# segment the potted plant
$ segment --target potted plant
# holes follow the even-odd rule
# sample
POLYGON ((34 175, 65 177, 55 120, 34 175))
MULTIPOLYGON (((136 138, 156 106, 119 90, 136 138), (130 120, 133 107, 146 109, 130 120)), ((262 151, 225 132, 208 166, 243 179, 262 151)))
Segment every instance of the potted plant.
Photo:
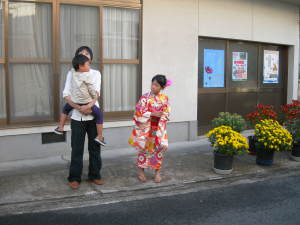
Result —
POLYGON ((259 121, 255 126, 255 139, 257 140, 256 147, 256 162, 258 165, 269 166, 273 164, 274 154, 275 151, 291 150, 292 144, 292 136, 288 130, 287 130, 276 121, 269 119, 259 121))
MULTIPOLYGON (((277 120, 278 118, 278 116, 274 109, 275 108, 271 105, 265 105, 259 104, 255 107, 255 111, 246 115, 246 119, 249 123, 249 127, 253 127, 262 120, 268 119, 277 120)), ((253 135, 252 135, 248 137, 249 145, 249 153, 253 155, 256 155, 256 151, 257 141, 255 136, 253 135)))
POLYGON ((265 105, 259 104, 255 107, 255 111, 246 115, 246 120, 248 120, 250 124, 251 127, 253 127, 262 120, 270 119, 275 120, 279 119, 278 118, 278 116, 272 105, 265 105))
POLYGON ((229 126, 220 126, 213 129, 206 134, 208 137, 211 144, 214 150, 214 171, 219 174, 231 174, 233 166, 233 159, 234 155, 242 154, 247 152, 248 147, 247 139, 239 133, 235 131, 229 126))
POLYGON ((228 112, 220 112, 217 117, 212 120, 212 123, 213 127, 226 126, 230 126, 234 131, 241 132, 246 129, 246 122, 244 118, 242 116, 235 113, 232 114, 228 112))
POLYGON ((283 105, 280 108, 279 116, 279 120, 281 123, 282 124, 288 123, 289 121, 293 121, 297 119, 300 119, 300 101, 298 100, 292 100, 292 103, 283 105))
POLYGON ((286 126, 288 130, 291 134, 293 139, 293 145, 292 149, 291 158, 295 160, 296 161, 300 161, 300 119, 296 119, 289 121, 286 125, 286 126))

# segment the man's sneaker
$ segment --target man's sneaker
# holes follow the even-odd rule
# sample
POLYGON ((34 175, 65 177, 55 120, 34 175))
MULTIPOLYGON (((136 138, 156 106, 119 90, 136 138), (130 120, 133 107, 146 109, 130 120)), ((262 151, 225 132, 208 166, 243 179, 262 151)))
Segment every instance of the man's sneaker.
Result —
POLYGON ((96 142, 102 146, 106 146, 106 141, 105 143, 104 138, 101 140, 96 138, 94 139, 95 141, 96 142))
POLYGON ((60 131, 58 127, 54 130, 54 132, 55 134, 62 135, 64 134, 64 131, 60 131))

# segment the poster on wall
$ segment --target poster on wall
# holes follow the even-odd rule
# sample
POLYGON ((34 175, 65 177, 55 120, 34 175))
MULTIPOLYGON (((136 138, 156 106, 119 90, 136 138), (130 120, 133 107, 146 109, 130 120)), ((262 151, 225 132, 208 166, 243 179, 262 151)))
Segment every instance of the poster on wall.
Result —
POLYGON ((263 83, 279 83, 279 51, 265 50, 264 51, 264 68, 263 79, 263 83))
POLYGON ((204 66, 203 87, 207 88, 212 87, 224 87, 224 57, 225 55, 224 50, 208 49, 204 49, 204 66))
POLYGON ((247 79, 248 58, 248 53, 246 52, 232 52, 232 80, 235 81, 246 81, 247 79))

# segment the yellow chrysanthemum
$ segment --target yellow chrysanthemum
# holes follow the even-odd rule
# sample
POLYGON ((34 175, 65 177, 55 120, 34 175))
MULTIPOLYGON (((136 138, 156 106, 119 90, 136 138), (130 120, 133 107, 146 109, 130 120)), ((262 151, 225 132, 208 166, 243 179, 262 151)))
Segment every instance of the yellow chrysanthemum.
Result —
POLYGON ((265 146, 267 148, 274 149, 277 151, 288 149, 290 149, 290 148, 292 144, 292 137, 289 131, 288 131, 280 125, 277 121, 269 120, 262 120, 260 123, 255 126, 255 135, 257 138, 258 142, 265 146))

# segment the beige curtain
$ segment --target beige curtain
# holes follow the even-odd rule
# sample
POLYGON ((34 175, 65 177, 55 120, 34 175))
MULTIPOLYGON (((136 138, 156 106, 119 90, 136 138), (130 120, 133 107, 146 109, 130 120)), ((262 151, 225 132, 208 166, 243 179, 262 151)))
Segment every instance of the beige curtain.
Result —
POLYGON ((50 115, 53 115, 52 98, 52 80, 49 75, 52 74, 52 70, 51 66, 47 65, 39 64, 15 64, 10 67, 11 77, 11 89, 10 89, 12 109, 12 113, 14 120, 18 120, 17 116, 18 117, 33 117, 32 120, 43 120, 50 119, 50 115))
MULTIPOLYGON (((104 58, 113 59, 138 59, 139 28, 139 10, 112 8, 105 8, 104 13, 104 58)), ((103 80, 104 111, 108 112, 119 111, 126 111, 133 110, 137 99, 138 66, 129 64, 110 64, 108 65, 104 65, 103 80)))
POLYGON ((105 8, 104 13, 104 58, 119 59, 136 59, 138 56, 139 26, 139 11, 131 9, 111 8, 105 8))
MULTIPOLYGON (((61 5, 60 18, 60 25, 61 35, 60 39, 61 43, 61 58, 63 59, 67 58, 71 60, 74 56, 76 49, 81 46, 89 46, 93 50, 94 58, 92 68, 99 70, 99 64, 97 64, 99 61, 99 12, 98 7, 77 6, 69 5, 61 5)), ((62 92, 64 88, 67 72, 72 68, 72 64, 61 63, 60 89, 60 106, 62 107, 65 103, 62 97, 62 92)))
POLYGON ((112 64, 109 65, 105 65, 104 69, 103 80, 103 87, 104 107, 104 111, 108 112, 119 111, 128 111, 133 110, 136 103, 137 97, 137 85, 138 79, 137 75, 138 65, 112 64))
MULTIPOLYGON (((35 3, 18 3, 9 2, 9 36, 10 40, 9 50, 11 58, 51 59, 51 31, 52 21, 51 4, 35 3)), ((11 117, 13 121, 19 121, 18 117, 31 117, 32 121, 37 120, 53 119, 52 69, 52 64, 32 64, 10 64, 10 74, 11 78, 10 87, 10 93, 11 117)))
POLYGON ((89 46, 93 51, 94 57, 94 61, 99 61, 99 11, 98 7, 75 6, 71 5, 61 5, 60 16, 60 24, 61 38, 60 36, 61 44, 61 58, 73 58, 75 52, 78 47, 85 45, 89 46))

